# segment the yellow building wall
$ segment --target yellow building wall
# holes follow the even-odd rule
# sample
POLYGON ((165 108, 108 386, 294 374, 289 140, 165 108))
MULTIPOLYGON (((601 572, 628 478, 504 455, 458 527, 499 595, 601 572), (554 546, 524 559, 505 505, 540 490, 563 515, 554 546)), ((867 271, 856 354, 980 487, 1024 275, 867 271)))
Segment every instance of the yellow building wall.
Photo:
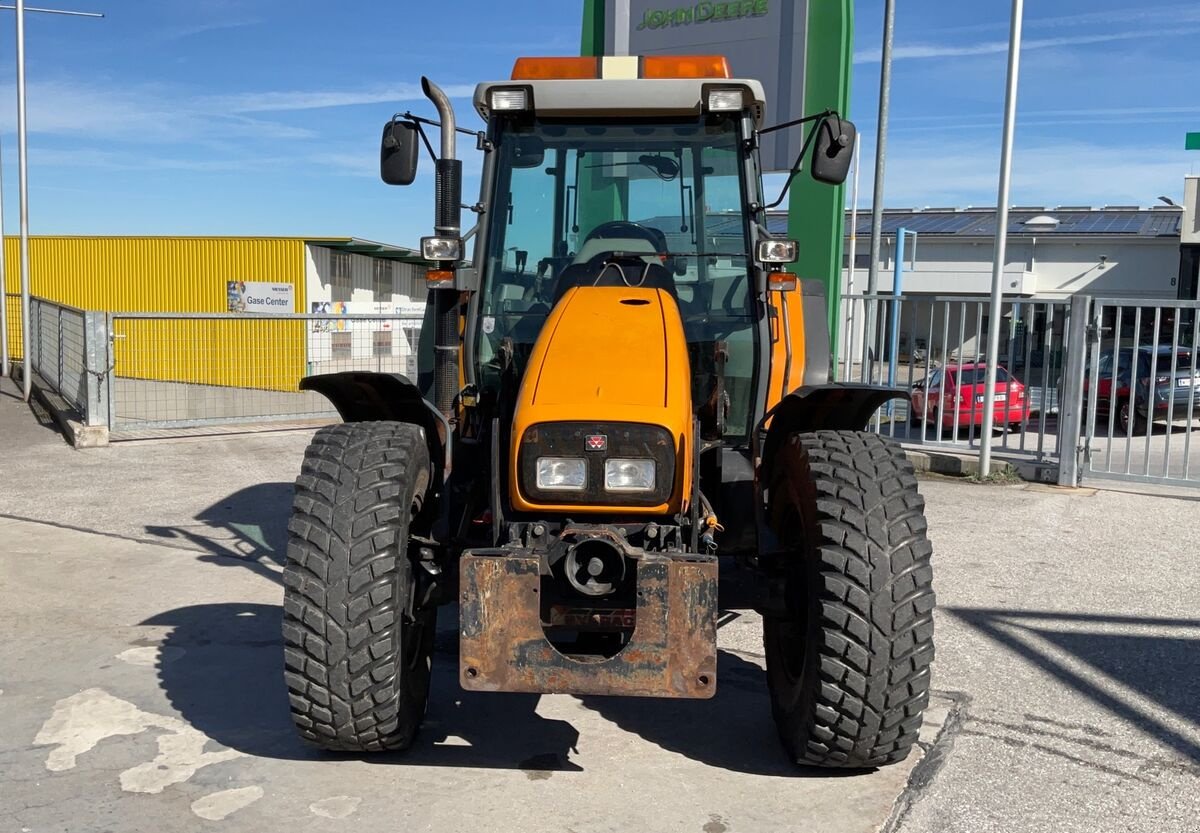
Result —
MULTIPOLYGON (((292 283, 297 313, 307 309, 305 240, 294 238, 72 237, 40 237, 30 237, 30 283, 33 296, 88 310, 116 312, 227 313, 227 281, 292 283)), ((232 313, 222 320, 118 319, 114 322, 114 374, 129 378, 294 391, 305 370, 305 322, 248 320, 232 313)), ((19 292, 19 238, 5 238, 6 293, 19 292)), ((9 301, 10 349, 15 358, 20 356, 20 321, 16 303, 9 301)))

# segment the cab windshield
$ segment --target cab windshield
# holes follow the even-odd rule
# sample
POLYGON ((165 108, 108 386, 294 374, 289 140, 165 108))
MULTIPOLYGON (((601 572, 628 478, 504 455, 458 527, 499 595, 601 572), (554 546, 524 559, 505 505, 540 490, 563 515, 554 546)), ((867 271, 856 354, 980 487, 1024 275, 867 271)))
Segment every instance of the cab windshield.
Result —
POLYGON ((751 411, 756 352, 753 279, 744 206, 747 200, 739 138, 739 117, 719 113, 678 119, 581 121, 530 118, 501 120, 493 129, 497 158, 484 255, 477 356, 483 386, 498 384, 496 355, 504 339, 511 339, 518 364, 526 357, 554 304, 583 265, 599 262, 617 252, 667 266, 686 331, 692 368, 694 402, 708 396, 717 341, 726 342, 725 389, 730 399, 726 437, 747 436, 751 411))

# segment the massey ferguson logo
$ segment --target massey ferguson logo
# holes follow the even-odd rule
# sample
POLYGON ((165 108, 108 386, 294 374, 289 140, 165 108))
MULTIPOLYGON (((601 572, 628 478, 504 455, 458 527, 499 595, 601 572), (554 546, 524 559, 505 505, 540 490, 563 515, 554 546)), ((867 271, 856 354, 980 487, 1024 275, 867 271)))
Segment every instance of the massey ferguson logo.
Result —
POLYGON ((585 442, 585 446, 588 451, 594 451, 601 452, 607 450, 608 443, 606 435, 599 434, 595 435, 587 435, 585 442))

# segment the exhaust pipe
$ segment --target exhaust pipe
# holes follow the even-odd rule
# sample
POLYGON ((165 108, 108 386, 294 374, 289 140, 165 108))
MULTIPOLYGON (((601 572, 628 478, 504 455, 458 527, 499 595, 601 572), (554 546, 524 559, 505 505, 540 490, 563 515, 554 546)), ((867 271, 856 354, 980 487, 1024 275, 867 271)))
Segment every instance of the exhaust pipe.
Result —
MULTIPOLYGON (((456 123, 453 108, 446 94, 424 75, 421 80, 423 92, 437 109, 441 123, 441 155, 435 164, 435 235, 439 237, 461 237, 460 225, 462 162, 455 158, 456 123)), ((454 400, 459 390, 459 330, 458 321, 459 291, 452 286, 433 290, 435 333, 434 405, 449 419, 454 415, 454 400)), ((454 263, 443 263, 438 266, 444 269, 453 269, 454 263)))

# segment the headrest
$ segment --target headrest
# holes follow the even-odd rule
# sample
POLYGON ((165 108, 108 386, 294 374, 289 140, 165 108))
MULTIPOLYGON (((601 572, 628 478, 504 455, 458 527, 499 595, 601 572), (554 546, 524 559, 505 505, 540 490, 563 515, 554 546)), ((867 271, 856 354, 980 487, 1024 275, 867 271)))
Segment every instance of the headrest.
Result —
POLYGON ((600 253, 614 251, 656 254, 654 246, 647 240, 643 238, 593 238, 585 242, 573 260, 573 264, 584 264, 600 253))

